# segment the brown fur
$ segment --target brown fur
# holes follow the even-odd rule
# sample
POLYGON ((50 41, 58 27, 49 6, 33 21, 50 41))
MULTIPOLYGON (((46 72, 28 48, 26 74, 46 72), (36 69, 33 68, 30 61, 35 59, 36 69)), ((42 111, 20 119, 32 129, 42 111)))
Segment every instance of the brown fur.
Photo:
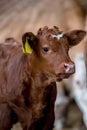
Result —
MULTIPOLYGON (((86 69, 86 79, 87 77, 87 36, 85 40, 85 41, 84 54, 85 63, 86 69)), ((87 84, 87 79, 86 82, 87 84)))
POLYGON ((63 78, 67 78, 72 74, 75 72, 74 64, 70 59, 68 55, 69 48, 72 46, 77 44, 77 40, 79 43, 83 38, 85 36, 85 32, 80 30, 69 33, 64 34, 64 36, 59 40, 56 38, 54 38, 50 35, 54 34, 57 35, 61 33, 57 27, 52 28, 54 29, 49 29, 46 27, 42 28, 44 29, 39 29, 39 30, 36 36, 32 33, 25 33, 23 36, 22 41, 23 39, 23 44, 25 44, 25 37, 28 36, 29 38, 29 43, 32 49, 33 49, 33 53, 31 54, 23 54, 22 49, 22 44, 19 43, 11 38, 6 40, 5 44, 0 44, 0 105, 0 123, 0 130, 8 130, 12 127, 11 126, 10 118, 13 112, 17 115, 18 119, 22 125, 23 129, 24 130, 52 130, 53 126, 54 118, 54 104, 56 96, 56 85, 55 81, 58 80, 62 80, 63 78), (45 46, 49 49, 48 52, 43 51, 45 46), (67 72, 67 67, 69 67, 69 69, 67 72), (68 64, 68 66, 64 65, 68 64))

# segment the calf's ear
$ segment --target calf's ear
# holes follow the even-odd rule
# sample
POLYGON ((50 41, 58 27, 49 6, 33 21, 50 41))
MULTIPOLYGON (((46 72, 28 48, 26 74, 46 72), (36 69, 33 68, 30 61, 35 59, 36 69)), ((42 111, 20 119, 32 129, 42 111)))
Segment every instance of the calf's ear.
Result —
POLYGON ((26 32, 22 37, 22 49, 23 53, 28 54, 32 54, 33 50, 34 47, 37 41, 37 37, 31 32, 26 32))
POLYGON ((68 38, 70 47, 77 45, 85 36, 86 34, 86 32, 82 30, 74 30, 68 33, 66 33, 66 35, 68 38))

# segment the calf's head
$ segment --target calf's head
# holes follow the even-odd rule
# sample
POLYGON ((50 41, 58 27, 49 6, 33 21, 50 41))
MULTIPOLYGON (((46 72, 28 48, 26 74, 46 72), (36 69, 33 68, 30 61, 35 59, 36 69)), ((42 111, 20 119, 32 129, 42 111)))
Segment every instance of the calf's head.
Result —
POLYGON ((68 54, 69 48, 76 45, 83 39, 86 34, 86 32, 82 30, 74 30, 68 33, 64 33, 63 35, 62 31, 61 33, 57 27, 50 29, 47 27, 43 27, 45 28, 40 28, 37 33, 37 35, 32 34, 34 33, 29 32, 25 33, 22 38, 23 44, 23 49, 24 53, 26 53, 32 57, 34 57, 34 61, 36 60, 35 64, 37 64, 34 66, 41 66, 41 63, 44 71, 49 73, 49 76, 53 76, 52 75, 58 80, 62 80, 63 78, 67 78, 72 74, 75 72, 75 66, 73 62, 71 60, 68 54), (26 44, 26 42, 28 46, 29 45, 27 48, 26 44), (29 53, 31 54, 28 54, 29 53))

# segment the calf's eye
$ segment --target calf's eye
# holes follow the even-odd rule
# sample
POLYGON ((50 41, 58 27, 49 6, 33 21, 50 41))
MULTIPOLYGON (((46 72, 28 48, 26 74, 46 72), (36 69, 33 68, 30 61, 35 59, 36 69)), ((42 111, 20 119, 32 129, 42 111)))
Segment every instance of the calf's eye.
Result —
POLYGON ((43 50, 44 52, 48 52, 49 50, 49 48, 48 47, 44 47, 43 50))

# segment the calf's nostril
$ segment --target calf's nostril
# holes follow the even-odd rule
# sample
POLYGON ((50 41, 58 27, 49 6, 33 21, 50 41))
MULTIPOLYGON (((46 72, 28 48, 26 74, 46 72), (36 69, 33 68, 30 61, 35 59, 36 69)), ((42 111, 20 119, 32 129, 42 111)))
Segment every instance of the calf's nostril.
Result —
POLYGON ((67 69, 68 67, 68 65, 66 64, 64 64, 64 68, 67 69))
POLYGON ((69 64, 64 64, 65 71, 68 72, 69 72, 70 68, 69 64))
POLYGON ((70 64, 65 63, 64 66, 65 72, 68 73, 74 73, 75 69, 75 67, 74 63, 70 64))

